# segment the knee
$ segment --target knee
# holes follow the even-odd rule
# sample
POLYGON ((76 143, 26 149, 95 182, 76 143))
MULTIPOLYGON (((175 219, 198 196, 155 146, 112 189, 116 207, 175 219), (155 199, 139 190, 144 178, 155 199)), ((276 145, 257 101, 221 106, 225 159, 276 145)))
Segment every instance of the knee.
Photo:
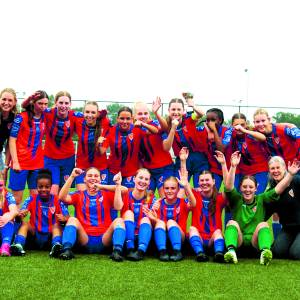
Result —
POLYGON ((238 228, 239 228, 239 226, 237 222, 233 220, 229 220, 227 224, 226 223, 226 227, 230 226, 234 226, 238 228))
POLYGON ((269 228, 269 226, 267 222, 262 222, 257 225, 257 229, 259 230, 263 228, 269 228))
POLYGON ((151 225, 151 223, 148 217, 143 217, 140 222, 140 224, 146 224, 144 223, 151 225))
POLYGON ((199 236, 199 232, 197 228, 193 226, 191 226, 189 230, 189 237, 195 236, 199 236))
POLYGON ((134 221, 134 215, 132 211, 131 210, 127 210, 124 214, 123 217, 125 221, 134 221))
POLYGON ((155 226, 156 230, 158 228, 164 229, 165 230, 166 229, 166 225, 165 224, 162 220, 158 220, 155 226))
POLYGON ((79 223, 78 219, 75 217, 69 217, 69 218, 66 225, 71 225, 77 227, 78 227, 78 223, 79 223))
POLYGON ((167 222, 167 226, 168 230, 172 227, 176 226, 177 228, 178 226, 178 225, 176 221, 172 220, 168 220, 167 222))
POLYGON ((125 229, 125 225, 123 219, 121 218, 116 218, 114 221, 114 228, 115 228, 119 227, 120 229, 120 227, 124 229, 125 229))
POLYGON ((223 235, 221 230, 220 229, 216 229, 218 230, 215 230, 213 234, 213 238, 214 240, 218 239, 223 238, 223 235))

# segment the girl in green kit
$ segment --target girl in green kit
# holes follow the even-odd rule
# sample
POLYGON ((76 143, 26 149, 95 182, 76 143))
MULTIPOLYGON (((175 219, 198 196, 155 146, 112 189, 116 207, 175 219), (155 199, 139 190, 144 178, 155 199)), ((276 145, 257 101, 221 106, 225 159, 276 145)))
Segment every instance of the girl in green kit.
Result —
POLYGON ((260 264, 264 265, 268 265, 272 258, 272 253, 270 249, 272 241, 272 237, 268 223, 264 222, 265 208, 263 203, 279 200, 279 196, 289 185, 293 177, 300 169, 300 162, 296 161, 289 163, 287 175, 273 189, 255 196, 258 184, 253 176, 244 176, 241 180, 239 193, 234 187, 235 173, 241 157, 238 151, 231 155, 231 166, 228 174, 226 168, 221 168, 224 170, 223 175, 225 179, 225 190, 233 216, 233 220, 228 221, 225 231, 225 242, 228 252, 224 255, 224 260, 229 263, 238 263, 236 249, 241 246, 253 246, 261 252, 260 259, 260 264))

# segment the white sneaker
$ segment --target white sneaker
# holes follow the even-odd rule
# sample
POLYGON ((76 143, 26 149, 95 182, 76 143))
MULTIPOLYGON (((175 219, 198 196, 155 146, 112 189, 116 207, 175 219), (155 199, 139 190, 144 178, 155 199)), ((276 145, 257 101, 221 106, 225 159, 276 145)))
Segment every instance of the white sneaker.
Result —
POLYGON ((261 253, 260 260, 260 264, 263 265, 268 266, 272 259, 272 254, 271 250, 267 249, 264 249, 261 253))
POLYGON ((238 262, 237 256, 235 251, 233 250, 229 250, 229 251, 225 253, 224 257, 224 261, 227 263, 232 263, 237 264, 238 262))

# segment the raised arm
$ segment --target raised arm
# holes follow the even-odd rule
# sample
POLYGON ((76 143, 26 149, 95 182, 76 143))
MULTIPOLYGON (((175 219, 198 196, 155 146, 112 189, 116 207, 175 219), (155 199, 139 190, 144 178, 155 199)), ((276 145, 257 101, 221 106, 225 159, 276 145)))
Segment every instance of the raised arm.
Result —
POLYGON ((168 124, 166 120, 160 115, 158 111, 161 106, 161 101, 160 97, 157 97, 156 100, 153 101, 152 106, 152 111, 155 115, 157 119, 159 122, 160 126, 163 131, 168 131, 168 124))
POLYGON ((172 146, 174 139, 177 127, 179 124, 178 120, 174 119, 173 121, 172 119, 172 125, 169 133, 167 139, 163 141, 163 149, 166 151, 171 151, 169 150, 173 147, 172 146))
POLYGON ((58 196, 60 200, 67 204, 70 203, 71 199, 70 194, 69 196, 69 191, 73 182, 75 178, 81 174, 82 174, 83 170, 79 168, 74 168, 71 174, 61 189, 58 196))
POLYGON ((114 209, 119 210, 121 210, 123 206, 123 203, 121 191, 121 184, 122 180, 121 171, 114 176, 113 181, 115 182, 116 188, 115 186, 114 203, 114 209))
POLYGON ((227 179, 228 175, 228 170, 227 168, 225 155, 220 151, 216 150, 215 152, 216 154, 214 156, 216 159, 220 164, 222 168, 223 178, 223 182, 225 183, 227 179))
POLYGON ((191 188, 191 187, 188 180, 188 172, 185 170, 179 170, 179 173, 180 179, 177 179, 178 183, 182 186, 184 187, 185 193, 189 201, 189 203, 191 207, 195 207, 196 205, 196 200, 191 188))
POLYGON ((241 155, 238 151, 235 151, 231 156, 231 166, 227 176, 227 178, 225 182, 225 187, 228 191, 232 191, 234 187, 234 185, 236 169, 240 161, 241 155))
POLYGON ((189 153, 189 151, 187 147, 183 147, 180 151, 179 153, 180 163, 180 168, 182 171, 186 171, 187 170, 186 163, 189 153))
POLYGON ((246 134, 250 135, 258 141, 262 141, 260 142, 266 141, 266 136, 263 134, 257 131, 249 130, 245 128, 240 125, 236 125, 235 127, 234 125, 235 130, 246 134))
POLYGON ((150 124, 143 122, 139 120, 138 120, 136 121, 135 121, 134 125, 139 127, 143 127, 147 129, 150 133, 154 134, 158 133, 158 128, 150 124))
POLYGON ((198 107, 196 106, 194 102, 193 95, 190 93, 182 93, 182 94, 185 99, 188 106, 193 108, 195 115, 195 119, 198 120, 204 115, 204 111, 203 111, 198 107))
POLYGON ((288 187, 292 180, 294 176, 295 175, 299 172, 300 168, 300 161, 294 161, 291 163, 290 161, 288 164, 288 170, 286 174, 282 180, 275 186, 275 192, 280 195, 281 194, 282 194, 284 190, 288 187))

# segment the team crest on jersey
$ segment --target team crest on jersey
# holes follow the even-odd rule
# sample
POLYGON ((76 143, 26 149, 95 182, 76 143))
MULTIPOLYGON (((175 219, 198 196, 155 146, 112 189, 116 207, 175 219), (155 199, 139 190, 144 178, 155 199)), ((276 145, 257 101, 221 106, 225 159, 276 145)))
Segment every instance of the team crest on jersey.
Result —
POLYGON ((134 176, 130 176, 126 178, 127 182, 131 182, 133 177, 134 176))
POLYGON ((188 132, 187 127, 185 125, 183 128, 183 131, 188 132))
POLYGON ((159 178, 159 182, 162 183, 163 181, 163 176, 160 176, 159 178))
POLYGON ((180 207, 181 206, 177 207, 175 211, 176 211, 176 214, 179 214, 180 212, 180 207))
POLYGON ((289 189, 289 195, 294 198, 295 196, 292 188, 290 191, 289 189))
POLYGON ((70 126, 70 120, 67 120, 65 123, 66 127, 69 128, 70 126))
POLYGON ((279 144, 280 141, 279 137, 275 137, 274 140, 276 144, 279 144))
POLYGON ((243 143, 242 146, 244 149, 247 149, 247 144, 245 143, 243 143))
POLYGON ((69 175, 64 175, 64 181, 68 181, 67 180, 69 177, 69 175))
POLYGON ((103 196, 102 194, 100 198, 99 196, 99 202, 102 202, 103 200, 103 196))
POLYGON ((49 206, 49 209, 52 215, 53 214, 54 214, 56 209, 55 206, 51 206, 50 208, 49 206))
POLYGON ((106 179, 107 175, 108 174, 101 174, 101 180, 104 181, 106 179))
POLYGON ((255 205, 252 209, 253 212, 255 213, 257 209, 257 207, 255 205))
POLYGON ((41 126, 41 130, 44 131, 45 129, 45 123, 42 123, 41 126))
POLYGON ((7 125, 7 129, 9 129, 10 130, 12 126, 12 123, 8 123, 7 125))
POLYGON ((133 140, 133 133, 130 133, 128 136, 129 139, 132 140, 133 140))

